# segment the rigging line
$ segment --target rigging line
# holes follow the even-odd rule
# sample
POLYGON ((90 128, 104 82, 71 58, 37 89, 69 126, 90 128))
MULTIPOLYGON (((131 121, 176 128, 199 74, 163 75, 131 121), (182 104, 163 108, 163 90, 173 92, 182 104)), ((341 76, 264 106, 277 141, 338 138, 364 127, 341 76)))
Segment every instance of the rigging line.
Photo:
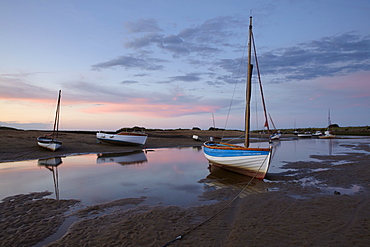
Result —
POLYGON ((224 142, 227 143, 231 143, 231 142, 239 139, 244 138, 245 135, 244 134, 239 136, 238 136, 228 140, 229 141, 224 142))
POLYGON ((51 128, 52 125, 53 127, 53 120, 50 119, 54 119, 54 117, 55 111, 53 107, 49 107, 49 112, 46 119, 42 125, 44 126, 44 130, 47 130, 51 128))
POLYGON ((257 56, 255 44, 254 39, 253 32, 251 32, 253 48, 255 57, 256 64, 258 76, 258 79, 260 87, 261 94, 263 106, 264 109, 265 123, 266 126, 268 131, 268 135, 270 136, 270 131, 268 123, 267 113, 266 106, 264 98, 263 90, 262 85, 260 73, 258 61, 257 56))
MULTIPOLYGON (((282 215, 290 209, 298 200, 297 196, 291 203, 274 217, 272 219, 263 229, 256 233, 253 239, 252 238, 252 242, 256 240, 257 237, 261 235, 264 231, 268 229, 270 225, 274 222, 282 215)), ((305 177, 303 183, 303 185, 298 194, 299 195, 300 195, 305 187, 306 187, 307 177, 305 177)))
MULTIPOLYGON (((253 87, 254 96, 255 100, 254 101, 255 105, 254 103, 255 107, 255 123, 257 127, 257 131, 259 128, 259 124, 258 109, 258 103, 257 96, 258 98, 257 94, 258 96, 257 92, 257 88, 255 87, 253 87)), ((258 132, 257 137, 258 138, 260 138, 260 134, 258 132)), ((251 132, 249 134, 251 137, 251 132)))
POLYGON ((183 234, 178 236, 174 239, 170 241, 161 247, 165 247, 178 240, 180 240, 186 235, 205 224, 206 223, 214 218, 232 204, 235 200, 239 198, 240 196, 247 188, 252 182, 253 181, 265 162, 268 157, 267 155, 259 167, 260 168, 256 171, 251 179, 237 195, 222 208, 213 215, 201 223, 197 225, 183 234))
MULTIPOLYGON (((231 110, 231 108, 233 104, 235 93, 238 82, 235 82, 233 92, 228 111, 225 123, 224 128, 222 135, 222 139, 223 138, 225 133, 229 118, 231 110)), ((240 61, 237 76, 238 79, 241 73, 241 70, 244 59, 245 51, 248 44, 248 37, 245 42, 245 43, 241 60, 240 61)))

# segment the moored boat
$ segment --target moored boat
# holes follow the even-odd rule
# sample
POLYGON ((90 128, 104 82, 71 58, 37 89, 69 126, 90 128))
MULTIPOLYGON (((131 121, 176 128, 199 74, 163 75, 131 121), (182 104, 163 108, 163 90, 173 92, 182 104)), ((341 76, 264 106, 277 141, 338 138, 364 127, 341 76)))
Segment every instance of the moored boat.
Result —
POLYGON ((281 132, 276 132, 278 133, 274 133, 270 136, 270 140, 279 140, 281 136, 281 132))
POLYGON ((116 134, 112 134, 100 132, 97 133, 96 136, 99 141, 115 145, 136 145, 141 146, 139 145, 144 145, 146 141, 148 135, 146 133, 133 131, 135 132, 133 132, 123 131, 116 134))
POLYGON ((58 149, 62 146, 62 141, 57 140, 52 137, 53 136, 46 135, 45 136, 37 138, 37 142, 39 146, 43 147, 52 151, 56 151, 58 149))
POLYGON ((197 141, 202 141, 202 138, 197 135, 193 135, 192 138, 197 141))
POLYGON ((325 130, 324 135, 323 135, 318 138, 323 139, 333 139, 337 136, 333 134, 332 135, 331 128, 331 123, 330 114, 330 110, 329 108, 328 115, 328 127, 326 131, 325 130))
POLYGON ((297 136, 303 138, 311 138, 312 136, 311 132, 305 132, 303 133, 298 133, 297 136))
POLYGON ((317 131, 313 134, 311 135, 317 137, 319 136, 322 136, 323 135, 321 131, 317 131))
POLYGON ((270 114, 269 113, 269 117, 270 119, 272 124, 275 131, 271 136, 270 134, 270 140, 279 140, 281 136, 281 132, 278 130, 277 130, 275 125, 270 114))
POLYGON ((38 145, 44 148, 48 149, 52 151, 56 151, 58 149, 62 146, 62 141, 57 140, 58 136, 59 122, 60 106, 61 94, 61 90, 59 90, 56 112, 55 117, 53 131, 51 135, 47 135, 40 137, 37 138, 37 141, 38 145))
POLYGON ((204 154, 207 159, 214 165, 221 167, 228 170, 242 174, 260 179, 264 178, 268 170, 271 158, 271 147, 265 148, 248 148, 241 146, 226 143, 216 142, 206 142, 204 145, 204 154))
MULTIPOLYGON (((206 158, 213 164, 221 167, 225 169, 260 179, 264 178, 268 170, 270 164, 272 149, 271 145, 266 148, 251 148, 249 139, 250 129, 250 109, 252 69, 251 58, 252 40, 254 43, 252 30, 252 17, 250 17, 249 33, 248 52, 247 80, 246 95, 247 95, 245 108, 246 112, 245 117, 245 135, 244 146, 240 146, 222 142, 210 141, 203 143, 203 151, 206 158)), ((261 93, 264 109, 266 124, 267 122, 267 115, 265 105, 263 99, 263 92, 261 91, 261 93)), ((260 84, 260 90, 262 87, 260 77, 258 77, 260 84)), ((258 64, 256 59, 257 71, 258 69, 258 64)), ((253 42, 254 49, 255 47, 253 42)))
POLYGON ((318 137, 321 139, 333 139, 337 136, 333 134, 331 134, 330 130, 328 130, 324 132, 324 135, 318 137))

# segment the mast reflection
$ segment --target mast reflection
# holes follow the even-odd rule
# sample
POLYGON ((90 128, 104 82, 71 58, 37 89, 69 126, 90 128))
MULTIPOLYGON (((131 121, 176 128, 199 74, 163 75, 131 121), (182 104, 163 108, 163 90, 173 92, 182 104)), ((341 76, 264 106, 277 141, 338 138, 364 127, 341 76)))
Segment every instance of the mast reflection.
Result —
POLYGON ((52 172, 53 176, 54 188, 57 201, 58 200, 60 199, 59 190, 59 185, 58 170, 58 166, 63 163, 61 157, 51 157, 53 158, 43 159, 39 159, 38 162, 38 166, 43 167, 44 167, 52 172))

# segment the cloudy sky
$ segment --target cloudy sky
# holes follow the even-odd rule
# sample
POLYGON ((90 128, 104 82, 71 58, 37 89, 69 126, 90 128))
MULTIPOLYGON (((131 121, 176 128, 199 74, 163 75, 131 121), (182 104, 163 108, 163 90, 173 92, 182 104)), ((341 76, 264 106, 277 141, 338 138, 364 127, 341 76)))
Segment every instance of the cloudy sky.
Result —
MULTIPOLYGON (((148 128, 191 128, 196 126, 206 130, 213 125, 213 114, 217 128, 243 129, 246 45, 248 32, 249 16, 253 15, 253 30, 267 108, 277 128, 310 127, 326 127, 329 108, 332 122, 344 126, 357 126, 370 125, 370 1, 366 0, 202 0, 134 0, 78 0, 1 0, 0 5, 0 125, 26 129, 51 129, 53 121, 58 91, 62 89, 61 130, 116 130, 122 127, 142 126, 148 128)), ((263 124, 262 117, 252 119, 252 129, 261 128, 263 124)), ((252 112, 260 112, 259 104, 252 102, 252 112)), ((253 90, 252 99, 259 99, 258 92, 253 90)))

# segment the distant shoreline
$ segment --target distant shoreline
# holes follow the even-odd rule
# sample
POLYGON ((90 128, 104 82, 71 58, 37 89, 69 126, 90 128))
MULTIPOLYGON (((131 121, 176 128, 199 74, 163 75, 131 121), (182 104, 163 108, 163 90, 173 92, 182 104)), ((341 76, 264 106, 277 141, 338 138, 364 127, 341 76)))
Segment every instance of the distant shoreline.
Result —
MULTIPOLYGON (((194 126, 192 129, 176 128, 178 129, 147 129, 143 127, 125 127, 120 129, 120 130, 124 129, 130 131, 131 131, 137 128, 143 129, 144 132, 152 133, 155 132, 163 132, 186 131, 200 131, 205 132, 212 131, 212 133, 216 132, 220 133, 221 132, 243 132, 243 130, 232 129, 210 128, 207 130, 203 130, 194 126)), ((332 128, 332 132, 338 135, 347 135, 366 136, 370 136, 370 126, 347 126, 345 127, 338 127, 332 128)), ((294 129, 290 128, 284 129, 277 129, 281 132, 287 134, 292 134, 296 131, 301 132, 309 132, 313 133, 317 131, 325 132, 328 129, 326 127, 322 128, 306 127, 298 128, 294 129)), ((115 131, 111 130, 61 130, 58 132, 67 133, 92 134, 95 135, 99 131, 111 133, 119 132, 119 130, 115 131)), ((28 131, 32 131, 49 132, 53 130, 28 130, 13 128, 15 127, 0 126, 0 130, 5 130, 28 131)), ((266 130, 251 130, 252 133, 266 132, 266 130)), ((276 130, 271 130, 269 131, 273 132, 276 130)))
MULTIPOLYGON (((50 131, 34 130, 23 130, 6 127, 0 127, 0 134, 2 137, 2 142, 0 142, 0 162, 6 162, 24 160, 47 158, 64 155, 92 153, 119 152, 123 152, 151 148, 163 148, 193 146, 201 146, 203 142, 209 140, 210 137, 221 137, 228 138, 228 141, 234 143, 240 143, 240 139, 244 137, 244 132, 239 130, 227 130, 217 129, 213 130, 187 129, 175 129, 171 130, 151 129, 144 129, 148 136, 147 142, 144 147, 120 146, 116 146, 99 143, 96 138, 96 131, 60 131, 58 140, 63 141, 63 146, 55 152, 44 149, 38 146, 36 142, 37 137, 50 133, 50 131), (193 135, 198 135, 201 139, 197 141, 193 139, 193 135), (230 140, 234 138, 234 141, 230 140)), ((341 127, 344 129, 334 131, 335 135, 352 136, 370 136, 370 127, 341 127)), ((252 141, 263 140, 268 140, 268 134, 261 134, 258 130, 251 133, 252 141)), ((293 130, 280 130, 283 134, 281 139, 288 138, 294 138, 293 130)), ((298 130, 299 131, 310 131, 314 134, 314 129, 298 130)))
MULTIPOLYGON (((97 153, 116 152, 124 152, 152 148, 162 148, 200 146, 211 137, 220 137, 227 138, 228 142, 237 143, 241 143, 240 139, 244 137, 244 132, 239 130, 203 130, 197 129, 157 130, 144 129, 148 136, 147 142, 143 147, 123 146, 117 146, 99 143, 96 138, 96 131, 60 131, 58 140, 63 141, 63 146, 55 152, 44 149, 38 146, 36 141, 37 137, 50 133, 50 131, 34 130, 21 130, 13 128, 4 127, 0 127, 0 133, 2 140, 0 143, 0 162, 6 162, 35 159, 49 158, 51 157, 75 154, 97 153), (194 140, 193 135, 199 136, 201 140, 194 140)), ((335 135, 352 136, 370 136, 369 127, 355 127, 347 128, 340 131, 334 131, 335 135)), ((259 140, 264 140, 268 141, 268 134, 262 134, 257 132, 251 132, 252 142, 259 140)), ((290 130, 280 130, 283 134, 281 140, 297 137, 290 130)), ((314 133, 313 128, 310 133, 314 133)))

